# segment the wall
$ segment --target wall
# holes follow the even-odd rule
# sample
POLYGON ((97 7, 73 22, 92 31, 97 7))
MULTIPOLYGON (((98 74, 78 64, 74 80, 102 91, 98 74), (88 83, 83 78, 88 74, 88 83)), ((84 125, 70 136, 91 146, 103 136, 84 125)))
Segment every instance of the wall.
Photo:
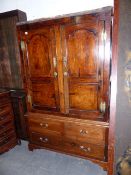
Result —
POLYGON ((119 0, 120 4, 119 9, 119 30, 118 59, 118 80, 117 85, 118 83, 117 95, 117 99, 116 118, 116 143, 115 156, 117 162, 118 158, 118 157, 122 155, 131 141, 131 87, 129 89, 129 85, 131 86, 131 38, 131 0, 119 0))
POLYGON ((113 6, 113 0, 93 0, 95 1, 89 0, 0 0, 0 13, 3 12, 16 9, 19 9, 26 12, 27 14, 27 19, 30 20, 44 17, 48 17, 65 14, 82 11, 86 10, 90 10, 103 7, 106 6, 113 6))

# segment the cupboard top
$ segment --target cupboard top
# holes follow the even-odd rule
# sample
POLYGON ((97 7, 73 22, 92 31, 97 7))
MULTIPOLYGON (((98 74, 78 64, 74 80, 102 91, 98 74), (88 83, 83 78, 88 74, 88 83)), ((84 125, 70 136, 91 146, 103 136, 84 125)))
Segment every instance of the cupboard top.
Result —
POLYGON ((60 15, 55 17, 49 18, 42 18, 30 21, 18 22, 17 25, 17 29, 20 30, 26 30, 33 29, 44 26, 49 25, 54 25, 70 23, 70 22, 81 23, 81 21, 86 20, 86 18, 90 18, 96 20, 96 16, 97 17, 102 20, 104 20, 109 16, 111 16, 112 12, 112 8, 110 5, 109 7, 105 7, 95 10, 86 11, 74 13, 64 15, 60 15))

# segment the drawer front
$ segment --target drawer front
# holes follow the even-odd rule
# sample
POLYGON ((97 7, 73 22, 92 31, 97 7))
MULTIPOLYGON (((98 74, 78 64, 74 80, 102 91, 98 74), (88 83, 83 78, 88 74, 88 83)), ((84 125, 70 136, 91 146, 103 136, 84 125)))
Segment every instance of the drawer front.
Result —
POLYGON ((14 138, 15 140, 16 138, 16 136, 14 131, 11 131, 11 132, 6 135, 7 134, 3 135, 4 136, 0 138, 0 146, 1 146, 8 143, 9 142, 14 138))
POLYGON ((13 132, 14 134, 15 131, 13 125, 10 124, 7 128, 5 128, 4 132, 0 133, 0 139, 1 139, 9 135, 13 132))
POLYGON ((31 132, 30 135, 30 142, 41 146, 50 147, 54 146, 59 147, 61 144, 62 146, 62 142, 61 138, 56 135, 44 134, 37 133, 35 132, 31 132))
POLYGON ((10 129, 15 130, 14 128, 14 124, 13 121, 10 121, 1 125, 0 126, 0 134, 2 134, 8 130, 10 129))
POLYGON ((0 97, 0 106, 6 104, 10 103, 10 99, 8 94, 4 94, 6 95, 0 97))
POLYGON ((86 141, 90 143, 96 144, 100 144, 104 145, 105 143, 105 139, 107 131, 108 131, 107 128, 101 127, 103 126, 98 126, 86 124, 80 124, 76 123, 66 122, 65 125, 65 137, 71 139, 82 142, 86 142, 86 141))
POLYGON ((12 114, 8 113, 9 114, 4 114, 0 116, 0 126, 8 122, 9 121, 13 120, 13 118, 12 114))
POLYGON ((103 146, 94 145, 89 143, 79 143, 77 146, 76 150, 77 154, 81 155, 87 157, 85 156, 89 157, 94 158, 101 160, 105 160, 105 147, 103 146))
POLYGON ((17 143, 17 142, 16 138, 12 138, 8 141, 4 143, 6 144, 1 145, 0 148, 0 154, 5 152, 9 150, 14 147, 17 143))
POLYGON ((9 105, 4 105, 0 107, 0 116, 4 115, 5 114, 10 113, 12 111, 12 107, 11 104, 7 104, 9 105))
POLYGON ((65 139, 63 143, 64 145, 64 150, 66 151, 70 151, 68 152, 76 154, 80 156, 94 158, 100 160, 105 160, 105 148, 104 146, 100 146, 88 143, 80 142, 76 142, 72 140, 69 140, 65 139))
POLYGON ((61 122, 57 121, 50 120, 46 119, 39 119, 37 120, 29 120, 29 127, 31 131, 35 131, 41 133, 45 133, 47 131, 52 131, 60 133, 62 133, 63 129, 63 126, 61 122))
POLYGON ((65 152, 73 153, 76 154, 76 145, 75 141, 67 139, 64 138, 63 143, 63 148, 65 152))

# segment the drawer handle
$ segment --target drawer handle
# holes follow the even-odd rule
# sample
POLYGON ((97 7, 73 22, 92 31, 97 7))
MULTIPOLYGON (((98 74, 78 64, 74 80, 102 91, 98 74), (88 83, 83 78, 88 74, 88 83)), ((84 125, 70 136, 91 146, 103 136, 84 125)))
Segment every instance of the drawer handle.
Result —
POLYGON ((88 131, 86 130, 82 130, 81 128, 80 133, 81 134, 88 134, 88 131))
POLYGON ((87 147, 81 146, 80 145, 80 149, 84 151, 85 152, 90 152, 91 150, 91 148, 89 147, 85 148, 87 147))
POLYGON ((41 127, 48 128, 48 124, 46 123, 40 123, 40 125, 41 127))
POLYGON ((41 142, 47 143, 48 142, 48 138, 43 138, 41 137, 39 138, 41 142))

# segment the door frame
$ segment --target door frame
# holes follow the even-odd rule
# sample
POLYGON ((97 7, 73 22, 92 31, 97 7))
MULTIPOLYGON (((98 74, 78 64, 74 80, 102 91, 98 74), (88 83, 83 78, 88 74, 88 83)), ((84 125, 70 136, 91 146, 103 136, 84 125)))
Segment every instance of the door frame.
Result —
POLYGON ((110 106, 110 117, 109 132, 109 136, 108 153, 108 175, 114 175, 115 171, 115 164, 114 166, 115 160, 115 130, 116 106, 117 88, 117 71, 118 53, 118 40, 119 22, 119 0, 114 0, 114 12, 113 25, 112 42, 112 62, 111 79, 111 89, 110 106))

